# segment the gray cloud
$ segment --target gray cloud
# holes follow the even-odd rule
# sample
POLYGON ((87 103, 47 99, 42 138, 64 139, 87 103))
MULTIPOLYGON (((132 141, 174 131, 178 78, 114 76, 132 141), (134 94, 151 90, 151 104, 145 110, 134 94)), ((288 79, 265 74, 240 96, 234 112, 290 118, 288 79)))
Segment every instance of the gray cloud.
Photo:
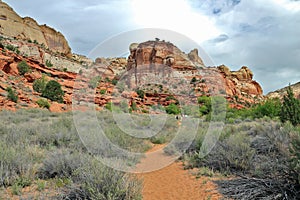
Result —
POLYGON ((215 64, 225 64, 236 70, 244 65, 249 66, 253 71, 255 75, 255 79, 262 84, 265 93, 272 91, 285 86, 290 83, 294 83, 300 81, 300 41, 299 39, 300 29, 295 27, 300 27, 300 12, 293 12, 279 7, 268 1, 263 2, 262 1, 243 1, 229 12, 216 16, 216 25, 229 36, 228 40, 221 42, 206 42, 202 44, 204 48, 214 60, 215 64))

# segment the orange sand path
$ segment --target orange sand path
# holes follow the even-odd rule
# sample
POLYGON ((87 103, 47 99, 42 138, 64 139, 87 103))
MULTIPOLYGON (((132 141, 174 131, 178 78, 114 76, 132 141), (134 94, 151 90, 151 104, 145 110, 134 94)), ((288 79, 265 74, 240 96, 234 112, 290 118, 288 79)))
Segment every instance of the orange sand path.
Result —
MULTIPOLYGON (((191 174, 189 170, 184 170, 182 164, 179 162, 174 162, 168 166, 159 170, 147 173, 142 173, 137 175, 143 180, 143 199, 146 200, 205 200, 209 199, 214 200, 220 199, 223 197, 216 191, 216 185, 207 177, 203 177, 197 178, 191 174)), ((142 159, 140 164, 137 165, 137 171, 140 171, 144 167, 143 163, 147 163, 147 155, 146 158, 142 159)), ((159 152, 160 150, 163 154, 163 145, 159 145, 150 150, 149 153, 160 148, 159 152)), ((158 159, 162 159, 162 154, 158 155, 158 159)), ((168 158, 168 156, 164 155, 168 158)))

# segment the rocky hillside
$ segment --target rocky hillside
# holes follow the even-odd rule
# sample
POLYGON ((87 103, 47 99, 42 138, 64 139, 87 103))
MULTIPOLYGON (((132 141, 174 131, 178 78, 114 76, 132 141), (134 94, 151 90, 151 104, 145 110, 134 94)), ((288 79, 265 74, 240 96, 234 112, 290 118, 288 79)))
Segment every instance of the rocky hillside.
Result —
MULTIPOLYGON (((273 92, 271 92, 267 94, 267 98, 277 98, 282 99, 285 94, 286 94, 286 91, 288 87, 289 86, 285 87, 281 89, 277 90, 273 92)), ((292 85, 291 86, 292 89, 296 98, 300 99, 300 82, 296 83, 292 85)))
POLYGON ((72 54, 65 37, 53 29, 44 25, 40 26, 31 18, 22 18, 17 14, 6 4, 0 0, 0 109, 14 110, 20 108, 38 107, 38 102, 43 96, 41 92, 35 91, 33 86, 35 81, 43 79, 47 82, 54 79, 61 85, 64 92, 63 102, 59 103, 47 100, 50 104, 50 111, 68 111, 72 109, 72 103, 77 105, 78 109, 84 109, 83 102, 93 103, 97 105, 97 109, 101 109, 110 102, 119 105, 126 105, 132 108, 134 106, 137 111, 148 112, 151 107, 158 105, 166 106, 172 103, 180 103, 188 105, 197 102, 198 97, 203 96, 221 95, 227 99, 231 107, 242 108, 261 101, 263 98, 261 86, 253 78, 253 74, 249 68, 243 65, 239 71, 230 71, 229 67, 224 65, 216 67, 206 67, 198 54, 198 49, 193 49, 187 55, 172 43, 163 41, 147 41, 139 44, 134 43, 129 46, 129 58, 98 58, 94 61, 83 56, 72 54), (18 95, 18 101, 14 102, 8 96, 9 87, 18 95), (22 61, 26 63, 29 70, 24 73, 17 67, 22 61), (76 96, 73 95, 76 90, 76 96))
POLYGON ((149 41, 139 44, 130 45, 130 57, 126 58, 98 58, 95 63, 86 58, 73 55, 73 58, 68 58, 61 55, 57 55, 38 44, 30 43, 1 36, 0 53, 0 108, 14 110, 19 108, 38 107, 37 101, 42 98, 40 93, 33 90, 33 82, 44 77, 47 81, 55 80, 61 84, 64 92, 63 103, 52 102, 48 100, 51 105, 50 110, 55 111, 67 111, 72 109, 72 99, 74 90, 87 91, 93 92, 76 96, 74 101, 80 107, 82 102, 96 103, 98 110, 111 101, 115 104, 127 103, 129 107, 135 103, 139 110, 148 111, 151 106, 160 104, 166 106, 179 100, 185 103, 196 103, 199 96, 223 95, 233 107, 244 107, 262 99, 262 91, 260 85, 252 79, 254 74, 246 67, 242 67, 238 72, 230 71, 228 67, 224 66, 209 68, 205 67, 196 50, 192 50, 189 54, 184 54, 172 43, 156 41, 149 41), (21 61, 25 61, 31 69, 22 76, 17 66, 21 61), (10 86, 19 96, 17 103, 9 100, 7 90, 10 86), (45 61, 46 54, 50 59, 45 61))
POLYGON ((35 42, 43 45, 48 48, 54 52, 62 53, 62 54, 70 56, 71 54, 71 49, 69 46, 67 41, 63 35, 52 28, 46 25, 40 25, 33 19, 29 17, 22 18, 9 6, 5 2, 0 1, 0 35, 4 35, 21 40, 25 40, 35 42))

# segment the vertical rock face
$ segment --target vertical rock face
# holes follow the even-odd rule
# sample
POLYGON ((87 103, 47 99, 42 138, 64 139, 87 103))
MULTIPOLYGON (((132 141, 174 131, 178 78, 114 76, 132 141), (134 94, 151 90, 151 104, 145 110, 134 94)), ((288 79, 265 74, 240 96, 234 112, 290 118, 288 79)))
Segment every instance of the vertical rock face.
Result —
POLYGON ((64 36, 60 33, 49 27, 45 25, 40 25, 33 19, 29 17, 22 18, 10 7, 4 2, 0 1, 0 34, 5 36, 14 37, 18 39, 22 39, 27 40, 36 41, 40 44, 43 44, 52 51, 62 53, 66 55, 71 55, 71 49, 68 44, 64 36))

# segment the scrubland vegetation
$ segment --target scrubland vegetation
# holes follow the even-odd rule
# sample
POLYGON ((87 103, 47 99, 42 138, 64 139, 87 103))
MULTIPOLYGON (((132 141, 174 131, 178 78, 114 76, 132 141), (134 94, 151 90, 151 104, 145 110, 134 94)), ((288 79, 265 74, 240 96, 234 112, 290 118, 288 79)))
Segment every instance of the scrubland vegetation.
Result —
MULTIPOLYGON (((199 131, 195 141, 185 153, 182 158, 186 164, 185 168, 200 168, 200 171, 204 169, 212 173, 217 172, 233 177, 232 179, 216 181, 220 192, 228 198, 233 199, 300 199, 300 193, 300 115, 300 101, 295 98, 290 88, 289 88, 282 102, 278 99, 272 99, 248 109, 228 109, 226 115, 226 124, 217 142, 210 153, 207 156, 203 157, 200 150, 203 143, 204 132, 199 131)), ((206 116, 209 117, 209 111, 206 116)))
MULTIPOLYGON (((67 113, 61 114, 51 113, 47 110, 18 110, 17 112, 1 111, 0 116, 1 120, 0 129, 0 199, 5 198, 10 198, 7 188, 15 195, 24 196, 29 199, 101 199, 105 200, 110 199, 141 199, 141 183, 135 176, 116 171, 105 166, 98 161, 95 156, 91 155, 86 148, 81 142, 73 124, 72 113, 67 113), (33 194, 24 194, 23 192, 25 187, 37 187, 37 192, 33 194)), ((129 137, 121 137, 115 125, 111 124, 111 138, 118 138, 119 145, 130 144, 138 151, 149 148, 138 140, 133 140, 129 137)), ((99 117, 106 118, 107 113, 102 112, 99 117)))
MULTIPOLYGON (((184 112, 191 111, 198 117, 199 126, 194 140, 187 150, 184 137, 194 130, 194 126, 188 124, 180 131, 178 121, 173 115, 169 115, 164 125, 155 136, 148 138, 142 138, 134 137, 124 133, 114 118, 111 111, 113 107, 105 111, 96 112, 97 118, 108 139, 121 148, 133 152, 145 152, 150 148, 149 143, 168 143, 179 133, 183 139, 165 149, 166 153, 173 154, 175 150, 182 150, 181 160, 185 162, 185 169, 199 168, 199 174, 213 176, 216 171, 229 179, 216 181, 219 190, 226 198, 237 199, 299 199, 300 195, 300 148, 299 101, 294 98, 290 90, 281 104, 280 100, 268 100, 260 105, 256 105, 249 109, 227 109, 224 128, 217 142, 207 156, 203 156, 200 150, 211 121, 211 104, 214 103, 223 113, 224 107, 221 100, 217 98, 211 101, 207 98, 199 99, 199 111, 195 112, 195 107, 183 108, 184 112)), ((12 194, 29 199, 141 199, 142 182, 133 175, 115 170, 105 166, 97 159, 97 153, 91 153, 81 141, 73 122, 73 113, 52 113, 47 110, 30 109, 13 112, 5 111, 0 111, 0 198, 9 198, 12 194), (35 193, 27 193, 25 188, 37 188, 35 193)), ((131 114, 132 118, 136 124, 147 127, 150 121, 148 114, 131 114)), ((126 165, 133 166, 137 163, 139 159, 125 160, 126 165)), ((84 119, 87 127, 92 127, 88 119, 84 119)), ((87 135, 91 134, 87 128, 87 135)))

